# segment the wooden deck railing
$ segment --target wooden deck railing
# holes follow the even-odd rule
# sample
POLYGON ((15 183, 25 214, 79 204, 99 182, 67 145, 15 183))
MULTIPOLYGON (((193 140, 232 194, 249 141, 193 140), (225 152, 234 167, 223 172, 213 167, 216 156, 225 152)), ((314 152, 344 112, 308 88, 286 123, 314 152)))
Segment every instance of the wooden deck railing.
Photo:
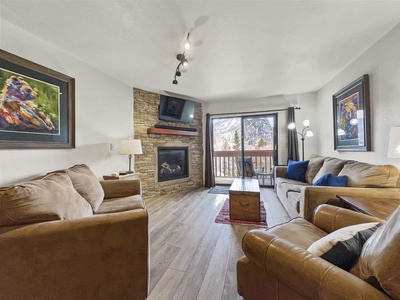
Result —
MULTIPOLYGON (((237 158, 241 158, 241 151, 214 151, 214 173, 216 177, 239 177, 238 167, 237 162, 237 158)), ((243 152, 245 158, 251 158, 253 165, 254 169, 260 169, 264 168, 265 173, 266 172, 270 171, 273 165, 273 150, 247 150, 243 152)))

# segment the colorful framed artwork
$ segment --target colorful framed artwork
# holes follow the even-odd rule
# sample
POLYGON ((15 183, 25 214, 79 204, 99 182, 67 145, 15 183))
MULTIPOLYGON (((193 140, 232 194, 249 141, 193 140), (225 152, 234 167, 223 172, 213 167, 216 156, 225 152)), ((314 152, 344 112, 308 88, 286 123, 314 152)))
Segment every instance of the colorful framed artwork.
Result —
POLYGON ((0 149, 16 149, 71 148, 75 148, 75 80, 70 77, 7 52, 0 49, 0 149))
POLYGON ((355 151, 362 152, 371 150, 370 126, 369 113, 369 77, 365 74, 333 95, 334 141, 334 149, 340 152, 351 151, 355 151))

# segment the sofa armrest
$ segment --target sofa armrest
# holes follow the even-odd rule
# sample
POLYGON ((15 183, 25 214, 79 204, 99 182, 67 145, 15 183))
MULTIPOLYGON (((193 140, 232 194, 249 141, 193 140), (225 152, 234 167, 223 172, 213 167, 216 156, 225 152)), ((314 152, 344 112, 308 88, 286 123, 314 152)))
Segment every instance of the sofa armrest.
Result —
POLYGON ((274 178, 276 178, 281 177, 286 178, 287 166, 283 166, 279 165, 274 167, 274 178))
POLYGON ((347 209, 335 206, 323 204, 317 207, 314 212, 313 221, 314 225, 315 225, 326 232, 330 233, 338 229, 348 226, 364 223, 373 222, 377 222, 384 223, 384 220, 377 218, 361 213, 347 209))
POLYGON ((318 205, 323 204, 332 204, 340 207, 340 200, 336 197, 337 195, 353 197, 358 197, 391 198, 400 199, 400 188, 366 188, 344 187, 309 186, 306 186, 301 189, 300 206, 300 216, 307 220, 311 222, 314 211, 318 205))
POLYGON ((146 209, 132 211, 92 216, 86 218, 38 223, 12 229, 0 234, 0 288, 3 299, 141 299, 147 298, 148 276, 148 217, 146 209))
POLYGON ((100 183, 105 193, 105 199, 113 198, 130 196, 137 195, 141 195, 142 193, 141 186, 141 182, 139 178, 127 180, 100 180, 100 183))
POLYGON ((252 230, 244 236, 243 243, 243 249, 247 257, 267 273, 307 299, 390 299, 385 295, 364 281, 353 275, 339 268, 284 239, 275 236, 270 234, 264 230, 252 230))

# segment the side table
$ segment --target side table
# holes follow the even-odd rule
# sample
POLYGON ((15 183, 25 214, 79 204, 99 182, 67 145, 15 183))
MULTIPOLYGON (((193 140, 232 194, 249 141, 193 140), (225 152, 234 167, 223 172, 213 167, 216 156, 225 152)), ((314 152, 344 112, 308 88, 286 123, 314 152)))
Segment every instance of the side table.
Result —
POLYGON ((123 180, 128 179, 139 178, 140 174, 140 173, 136 172, 138 173, 133 173, 122 175, 117 174, 104 175, 103 178, 105 180, 123 180))
POLYGON ((386 220, 389 215, 400 205, 400 199, 369 198, 371 197, 350 197, 338 195, 336 196, 342 201, 343 207, 352 209, 356 211, 376 217, 381 219, 386 220))

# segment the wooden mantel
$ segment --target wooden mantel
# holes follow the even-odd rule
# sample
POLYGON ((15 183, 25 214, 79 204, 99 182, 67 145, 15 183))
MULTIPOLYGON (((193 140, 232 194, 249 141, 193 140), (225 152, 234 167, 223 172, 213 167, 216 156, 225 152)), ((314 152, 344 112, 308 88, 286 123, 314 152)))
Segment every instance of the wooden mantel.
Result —
POLYGON ((196 131, 187 131, 183 130, 171 129, 158 128, 152 127, 154 128, 148 128, 147 131, 148 134, 156 134, 173 135, 177 135, 194 136, 198 136, 198 132, 196 131))

